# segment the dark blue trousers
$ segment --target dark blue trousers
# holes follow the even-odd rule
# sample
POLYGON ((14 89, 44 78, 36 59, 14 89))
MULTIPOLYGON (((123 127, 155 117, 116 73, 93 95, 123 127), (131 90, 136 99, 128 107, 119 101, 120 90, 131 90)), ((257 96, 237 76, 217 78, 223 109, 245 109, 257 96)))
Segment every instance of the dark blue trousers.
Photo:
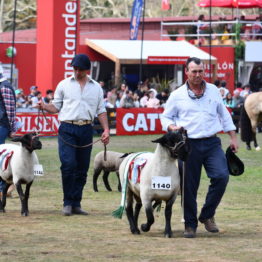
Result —
MULTIPOLYGON (((10 129, 4 126, 1 126, 0 124, 0 144, 4 144, 6 139, 8 136, 10 129)), ((6 186, 6 182, 2 180, 0 180, 0 192, 2 192, 3 191, 5 186, 6 186)))
POLYGON ((203 166, 210 180, 210 184, 208 190, 204 205, 199 215, 199 219, 207 219, 213 217, 215 214, 216 209, 222 198, 226 188, 229 178, 229 173, 225 156, 221 146, 221 140, 217 136, 204 139, 189 139, 191 151, 186 162, 184 193, 184 211, 185 227, 191 227, 196 229, 198 225, 197 212, 197 194, 200 182, 202 166, 203 166))
POLYGON ((59 151, 59 155, 61 163, 61 168, 63 192, 64 196, 63 198, 64 206, 69 205, 73 207, 81 207, 82 193, 84 187, 86 183, 87 178, 87 174, 90 162, 92 146, 81 148, 77 148, 71 145, 83 146, 92 143, 93 139, 93 128, 91 124, 87 125, 80 126, 62 122, 59 128, 59 135, 58 139, 59 151))

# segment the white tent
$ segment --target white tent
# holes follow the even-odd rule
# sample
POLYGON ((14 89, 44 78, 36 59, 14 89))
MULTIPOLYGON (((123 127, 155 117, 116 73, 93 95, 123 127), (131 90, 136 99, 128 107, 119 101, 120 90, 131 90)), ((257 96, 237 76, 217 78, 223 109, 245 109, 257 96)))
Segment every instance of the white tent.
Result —
POLYGON ((211 61, 212 64, 216 64, 217 59, 213 56, 186 41, 143 41, 142 52, 142 57, 141 54, 141 40, 94 40, 86 39, 85 43, 91 48, 97 52, 103 55, 109 59, 115 62, 115 76, 120 76, 120 68, 121 64, 140 64, 141 58, 143 64, 147 63, 148 57, 197 57, 204 61, 208 63, 211 61))

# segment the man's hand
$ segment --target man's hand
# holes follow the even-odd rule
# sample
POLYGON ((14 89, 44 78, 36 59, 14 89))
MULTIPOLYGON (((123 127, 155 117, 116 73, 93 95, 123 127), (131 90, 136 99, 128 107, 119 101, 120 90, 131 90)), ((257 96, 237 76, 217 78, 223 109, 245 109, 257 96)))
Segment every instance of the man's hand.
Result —
POLYGON ((109 143, 110 133, 109 129, 105 129, 101 136, 101 141, 106 145, 109 143))
POLYGON ((10 138, 14 138, 16 134, 16 132, 11 132, 9 135, 10 138))

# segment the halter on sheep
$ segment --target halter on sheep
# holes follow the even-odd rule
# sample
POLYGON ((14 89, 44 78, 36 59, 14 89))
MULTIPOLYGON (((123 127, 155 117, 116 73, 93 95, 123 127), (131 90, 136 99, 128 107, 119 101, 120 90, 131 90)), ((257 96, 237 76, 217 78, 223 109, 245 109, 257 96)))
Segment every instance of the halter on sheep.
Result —
POLYGON ((9 187, 13 182, 15 185, 21 201, 21 213, 23 216, 27 216, 29 212, 28 209, 28 201, 30 189, 34 179, 34 165, 38 164, 38 160, 37 156, 34 151, 34 150, 43 148, 36 133, 29 133, 31 134, 26 134, 21 137, 16 137, 11 140, 14 142, 21 142, 21 145, 9 144, 0 144, 0 152, 9 152, 11 156, 8 163, 6 159, 4 168, 0 169, 0 179, 4 180, 7 184, 3 192, 2 200, 0 200, 0 212, 5 212, 6 200, 6 194, 9 187), (22 184, 26 184, 26 188, 25 193, 23 193, 22 184))
POLYGON ((145 232, 149 231, 151 226, 154 222, 153 210, 156 204, 162 201, 162 200, 166 202, 165 215, 166 224, 164 234, 167 237, 171 237, 172 233, 170 224, 173 204, 180 190, 180 179, 178 167, 178 159, 185 161, 189 150, 187 140, 186 130, 182 128, 180 130, 173 132, 169 132, 160 138, 151 142, 158 143, 154 153, 146 152, 134 153, 125 158, 121 164, 119 170, 122 187, 122 196, 121 205, 118 210, 114 211, 113 214, 116 217, 121 218, 124 210, 124 206, 126 206, 126 213, 130 225, 130 229, 133 234, 140 234, 137 224, 140 210, 143 204, 145 210, 147 219, 146 223, 141 225, 141 229, 145 232), (130 163, 134 163, 137 159, 144 160, 144 166, 141 171, 140 179, 135 180, 131 176, 134 172, 133 168, 131 174, 128 172, 130 168, 130 163), (133 215, 133 200, 136 200, 135 212, 133 215), (156 201, 153 207, 152 205, 152 201, 156 201))
POLYGON ((245 142, 246 142, 247 148, 249 150, 251 149, 250 142, 254 140, 254 146, 257 151, 261 150, 260 149, 257 142, 256 135, 256 129, 259 122, 262 121, 262 92, 256 92, 247 96, 241 113, 241 140, 245 142))

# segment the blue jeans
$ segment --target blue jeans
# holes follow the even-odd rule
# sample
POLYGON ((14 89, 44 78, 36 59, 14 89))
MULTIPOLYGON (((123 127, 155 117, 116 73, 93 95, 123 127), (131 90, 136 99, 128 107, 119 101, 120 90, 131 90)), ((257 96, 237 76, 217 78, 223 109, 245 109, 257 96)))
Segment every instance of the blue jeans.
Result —
POLYGON ((197 212, 197 193, 200 182, 202 165, 203 166, 210 180, 210 183, 204 205, 200 213, 199 220, 212 218, 215 214, 216 209, 222 198, 226 188, 229 178, 229 174, 226 160, 224 152, 221 146, 221 140, 217 136, 205 139, 189 139, 191 151, 186 162, 185 182, 184 189, 184 211, 185 227, 191 227, 196 229, 198 225, 197 212))
MULTIPOLYGON (((1 126, 0 127, 0 144, 4 144, 6 139, 7 138, 9 133, 9 129, 7 127, 1 126)), ((0 180, 0 192, 2 192, 6 184, 3 180, 0 180)))
POLYGON ((92 143, 93 137, 93 128, 91 124, 87 125, 79 126, 67 123, 62 122, 59 128, 58 147, 59 145, 59 155, 61 163, 61 168, 63 192, 64 197, 63 198, 64 206, 69 205, 73 207, 81 207, 80 203, 82 199, 82 192, 87 180, 87 174, 90 162, 92 146, 82 148, 78 148, 71 145, 83 146, 92 143))

